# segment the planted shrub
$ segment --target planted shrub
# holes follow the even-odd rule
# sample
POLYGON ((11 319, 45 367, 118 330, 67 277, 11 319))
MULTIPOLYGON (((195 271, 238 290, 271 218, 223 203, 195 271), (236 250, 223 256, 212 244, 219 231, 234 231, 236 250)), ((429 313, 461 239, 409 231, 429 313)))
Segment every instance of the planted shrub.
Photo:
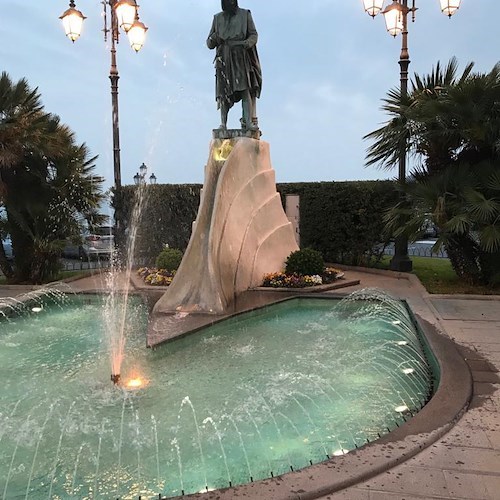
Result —
POLYGON ((159 269, 164 269, 169 271, 173 271, 177 270, 182 260, 183 254, 179 249, 171 248, 167 248, 169 247, 163 249, 156 259, 156 267, 159 269))
POLYGON ((294 273, 304 275, 321 275, 323 272, 325 267, 323 258, 320 252, 310 248, 305 248, 291 253, 285 263, 285 271, 288 275, 294 273))

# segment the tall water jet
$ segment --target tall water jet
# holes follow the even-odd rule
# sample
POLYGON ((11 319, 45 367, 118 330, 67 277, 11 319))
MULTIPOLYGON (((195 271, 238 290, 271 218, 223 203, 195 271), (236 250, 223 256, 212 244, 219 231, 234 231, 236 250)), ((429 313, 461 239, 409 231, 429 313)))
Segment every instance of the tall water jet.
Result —
POLYGON ((134 207, 132 211, 124 249, 118 249, 123 251, 123 255, 119 255, 116 249, 113 249, 110 268, 105 274, 105 285, 108 292, 103 310, 103 321, 105 325, 105 333, 109 350, 111 369, 111 381, 116 385, 120 384, 122 363, 123 363, 126 340, 128 302, 130 287, 130 281, 135 252, 136 238, 140 219, 147 197, 148 187, 146 183, 140 183, 136 189, 134 207))

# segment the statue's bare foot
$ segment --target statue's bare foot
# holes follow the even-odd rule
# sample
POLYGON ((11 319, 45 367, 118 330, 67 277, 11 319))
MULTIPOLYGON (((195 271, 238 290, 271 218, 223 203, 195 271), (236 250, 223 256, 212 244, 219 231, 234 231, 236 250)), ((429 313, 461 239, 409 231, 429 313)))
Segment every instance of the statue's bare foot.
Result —
POLYGON ((221 130, 225 130, 223 131, 227 130, 227 126, 225 124, 221 124, 218 129, 221 130))

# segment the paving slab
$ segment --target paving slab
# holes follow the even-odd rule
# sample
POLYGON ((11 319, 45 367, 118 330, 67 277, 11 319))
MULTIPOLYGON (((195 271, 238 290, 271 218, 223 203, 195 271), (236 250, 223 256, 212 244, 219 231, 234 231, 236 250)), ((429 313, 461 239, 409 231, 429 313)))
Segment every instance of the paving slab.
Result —
POLYGON ((451 495, 457 498, 469 500, 479 499, 480 500, 491 498, 499 498, 500 488, 500 477, 496 475, 477 474, 468 472, 444 471, 447 488, 451 495))
POLYGON ((475 321, 487 322, 496 321, 500 321, 500 308, 498 301, 488 300, 479 300, 475 299, 463 300, 450 298, 444 299, 431 299, 432 303, 444 320, 475 321))
POLYGON ((436 496, 447 496, 447 484, 443 471, 427 467, 418 467, 403 465, 395 469, 387 471, 374 478, 368 483, 362 486, 369 490, 373 489, 386 492, 420 495, 429 498, 436 496))

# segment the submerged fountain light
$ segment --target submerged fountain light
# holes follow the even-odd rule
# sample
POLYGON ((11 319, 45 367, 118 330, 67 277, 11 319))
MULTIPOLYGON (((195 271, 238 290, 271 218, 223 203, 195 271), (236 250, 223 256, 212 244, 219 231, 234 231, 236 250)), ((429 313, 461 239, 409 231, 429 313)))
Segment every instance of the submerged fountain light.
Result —
POLYGON ((400 320, 396 320, 392 322, 393 325, 397 325, 396 326, 401 324, 401 321, 400 320))
POLYGON ((399 346, 404 346, 408 345, 408 341, 398 341, 397 344, 399 346))
POLYGON ((111 374, 111 381, 116 385, 118 385, 120 380, 120 374, 111 374))
POLYGON ((333 452, 333 456, 341 456, 345 455, 349 453, 349 450, 339 449, 333 452))
POLYGON ((410 410, 409 409, 406 405, 400 405, 395 408, 395 411, 399 413, 404 413, 410 410))
POLYGON ((130 390, 135 390, 143 388, 148 385, 148 381, 145 379, 138 377, 134 377, 136 378, 131 378, 126 380, 124 384, 125 387, 130 390))
POLYGON ((406 368, 402 370, 403 373, 408 375, 414 373, 414 369, 412 368, 406 368))
POLYGON ((36 306, 32 308, 32 312, 37 313, 41 312, 43 309, 43 307, 41 306, 36 306))

